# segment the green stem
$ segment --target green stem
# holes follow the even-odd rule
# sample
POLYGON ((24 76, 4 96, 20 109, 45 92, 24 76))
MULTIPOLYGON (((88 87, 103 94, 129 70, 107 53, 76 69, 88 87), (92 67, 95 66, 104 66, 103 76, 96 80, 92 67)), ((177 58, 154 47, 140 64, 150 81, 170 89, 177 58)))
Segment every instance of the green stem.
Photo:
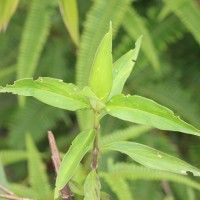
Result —
POLYGON ((100 117, 100 113, 99 111, 95 111, 94 114, 94 126, 93 128, 95 132, 95 137, 93 145, 93 155, 92 168, 93 170, 97 170, 98 166, 98 162, 99 148, 98 139, 99 135, 100 123, 99 125, 100 117))

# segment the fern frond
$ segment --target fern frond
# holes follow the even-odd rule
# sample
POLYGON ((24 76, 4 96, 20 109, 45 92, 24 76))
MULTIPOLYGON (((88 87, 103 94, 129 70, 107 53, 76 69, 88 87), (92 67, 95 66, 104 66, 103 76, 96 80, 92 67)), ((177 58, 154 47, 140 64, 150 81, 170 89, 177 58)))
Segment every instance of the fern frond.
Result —
POLYGON ((126 16, 123 21, 123 26, 127 33, 132 39, 134 42, 140 35, 144 35, 143 40, 141 47, 141 49, 144 53, 148 60, 157 71, 159 68, 159 58, 158 58, 156 49, 152 40, 152 37, 148 29, 145 24, 145 20, 140 16, 137 13, 134 8, 129 8, 127 11, 126 16))
POLYGON ((26 106, 23 108, 19 108, 13 117, 10 123, 10 133, 9 142, 10 146, 17 148, 20 148, 24 146, 24 136, 27 132, 31 132, 32 135, 35 141, 39 141, 41 139, 47 134, 47 130, 49 130, 55 127, 58 120, 64 118, 64 113, 62 110, 54 108, 55 107, 48 106, 33 99, 28 99, 26 106))
POLYGON ((168 1, 164 1, 166 5, 167 6, 163 8, 166 10, 166 9, 171 11, 176 15, 177 15, 180 20, 193 35, 197 42, 200 44, 200 14, 197 2, 195 6, 195 1, 187 0, 175 0, 177 1, 171 0, 166 0, 168 1))
POLYGON ((111 189, 116 195, 118 200, 134 200, 134 199, 131 192, 127 182, 122 176, 116 175, 118 176, 114 175, 111 175, 107 173, 103 173, 103 177, 105 180, 109 185, 111 189))
MULTIPOLYGON (((80 47, 78 57, 76 68, 76 82, 79 86, 83 86, 87 85, 90 71, 97 48, 102 38, 107 31, 111 20, 113 23, 113 33, 115 34, 119 28, 127 9, 131 2, 131 0, 114 0, 106 1, 98 0, 93 2, 94 4, 88 13, 86 21, 84 25, 84 30, 81 39, 80 47)), ((92 117, 90 112, 84 112, 80 111, 82 112, 78 112, 78 121, 81 128, 82 129, 91 127, 91 121, 92 117)))
POLYGON ((32 188, 24 186, 25 185, 13 183, 9 183, 8 186, 8 188, 12 191, 17 195, 21 197, 24 197, 34 199, 37 197, 37 194, 32 188))
POLYGON ((183 184, 187 186, 191 187, 195 189, 200 190, 200 184, 197 182, 196 182, 185 176, 175 174, 167 172, 156 170, 155 170, 132 164, 124 163, 118 163, 116 164, 115 164, 111 167, 109 167, 109 174, 113 176, 121 176, 126 179, 131 180, 135 180, 139 179, 146 180, 166 180, 178 183, 183 184))
POLYGON ((22 161, 27 159, 27 152, 23 151, 9 150, 1 150, 0 153, 0 158, 3 164, 4 165, 8 165, 18 162, 22 161))
POLYGON ((31 7, 27 17, 24 29, 20 46, 17 67, 17 79, 23 78, 32 77, 34 73, 42 50, 47 38, 50 28, 50 19, 52 11, 51 9, 52 3, 52 1, 46 0, 41 1, 39 0, 35 0, 31 1, 31 7))
POLYGON ((114 131, 113 133, 109 134, 106 135, 101 138, 100 145, 101 146, 105 145, 111 142, 120 141, 128 140, 133 139, 153 129, 152 127, 140 125, 134 125, 125 129, 114 131))
POLYGON ((43 163, 39 153, 30 135, 27 135, 26 142, 26 144, 28 152, 28 165, 29 181, 31 186, 38 195, 38 197, 44 196, 43 197, 44 200, 46 195, 47 196, 48 196, 50 192, 50 187, 44 164, 43 163))

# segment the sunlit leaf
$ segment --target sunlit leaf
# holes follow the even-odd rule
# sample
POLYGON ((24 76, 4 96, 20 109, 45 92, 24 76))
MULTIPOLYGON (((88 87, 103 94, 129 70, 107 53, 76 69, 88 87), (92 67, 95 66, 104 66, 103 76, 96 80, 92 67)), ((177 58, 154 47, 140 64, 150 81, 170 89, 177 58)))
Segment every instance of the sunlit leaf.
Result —
POLYGON ((3 31, 7 30, 6 29, 10 19, 14 13, 18 5, 19 1, 20 0, 0 0, 0 32, 3 31))
POLYGON ((85 195, 84 200, 100 200, 100 192, 101 186, 99 178, 95 170, 92 170, 87 177, 85 182, 84 185, 84 193, 85 195))
POLYGON ((176 117, 173 112, 167 108, 149 99, 135 95, 134 96, 126 95, 128 96, 120 95, 116 95, 109 101, 106 107, 107 112, 111 115, 120 119, 140 124, 146 125, 150 125, 162 130, 165 130, 178 131, 186 133, 195 135, 200 136, 200 131, 194 127, 180 119, 177 115, 176 117))
POLYGON ((77 168, 84 155, 86 154, 92 145, 95 136, 95 132, 92 130, 87 130, 78 134, 78 135, 74 140, 70 148, 67 152, 62 161, 58 174, 56 181, 56 185, 54 197, 56 198, 59 196, 59 192, 69 181, 76 171, 77 168))
POLYGON ((68 29, 70 35, 77 47, 79 44, 79 26, 78 13, 77 0, 59 0, 59 5, 63 20, 67 29, 68 29))
POLYGON ((97 96, 104 101, 106 101, 110 93, 112 85, 113 78, 112 73, 112 26, 110 26, 109 32, 105 35, 98 48, 93 62, 93 66, 91 70, 89 81, 89 85, 90 87, 97 96))
POLYGON ((119 94, 121 93, 125 83, 131 72, 138 56, 138 55, 140 48, 142 37, 141 35, 136 42, 135 45, 135 49, 133 49, 128 52, 117 60, 114 64, 113 69, 113 82, 112 89, 110 95, 110 97, 115 96, 113 95, 119 94))
POLYGON ((80 109, 85 109, 90 107, 87 100, 84 96, 80 94, 80 88, 72 84, 67 84, 65 83, 61 80, 50 78, 40 78, 36 80, 31 79, 27 78, 28 79, 22 79, 17 81, 12 85, 8 85, 4 88, 0 88, 0 93, 11 92, 11 93, 20 95, 25 96, 31 96, 47 104, 60 108, 68 110, 72 110, 72 111, 80 109))
POLYGON ((134 160, 144 166, 155 169, 167 171, 175 173, 187 175, 187 174, 191 173, 195 176, 200 176, 200 170, 197 168, 177 158, 164 153, 157 150, 141 144, 132 142, 125 142, 121 141, 123 142, 114 142, 107 145, 104 148, 108 150, 114 150, 126 154, 132 158, 134 160))

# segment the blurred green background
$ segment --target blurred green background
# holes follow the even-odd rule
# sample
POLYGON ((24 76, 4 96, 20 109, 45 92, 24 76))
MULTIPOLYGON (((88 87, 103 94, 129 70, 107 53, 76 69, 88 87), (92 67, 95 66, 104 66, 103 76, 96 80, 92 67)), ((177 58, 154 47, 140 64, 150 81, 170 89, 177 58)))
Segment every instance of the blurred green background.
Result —
MULTIPOLYGON (((196 127, 200 128, 200 35, 200 0, 194 0, 139 0, 135 1, 127 0, 95 0, 77 1, 77 8, 68 2, 66 11, 71 15, 67 20, 67 28, 64 23, 56 0, 20 0, 17 8, 9 23, 6 31, 0 33, 0 85, 12 84, 16 79, 31 77, 37 78, 41 76, 57 78, 83 86, 87 84, 88 77, 96 49, 103 35, 107 32, 111 20, 113 24, 113 51, 114 61, 130 49, 134 48, 134 43, 139 36, 143 34, 143 39, 139 57, 132 73, 125 86, 124 93, 137 94, 150 98, 172 110, 183 119, 196 127)), ((88 113, 79 113, 78 116, 74 113, 51 107, 31 98, 21 99, 14 95, 8 94, 0 94, 0 158, 5 170, 6 176, 11 188, 20 194, 26 196, 23 188, 29 186, 30 170, 35 170, 27 166, 27 143, 25 139, 26 134, 30 134, 40 153, 36 150, 36 160, 43 158, 48 176, 51 187, 54 183, 54 170, 51 162, 47 134, 48 129, 53 131, 60 151, 65 153, 72 140, 82 128, 90 123, 88 113)), ((135 132, 135 136, 127 139, 140 142, 165 152, 179 157, 200 169, 200 141, 198 137, 179 133, 156 130, 157 129, 146 130, 139 126, 132 128, 131 123, 118 121, 117 119, 106 117, 102 124, 102 136, 107 135, 117 130, 135 132)), ((129 191, 132 199, 153 200, 167 199, 194 200, 200 199, 199 178, 189 177, 197 184, 194 188, 189 183, 185 185, 183 180, 172 182, 166 179, 141 175, 133 180, 116 180, 120 186, 109 187, 109 183, 102 183, 104 190, 112 194, 113 199, 120 199, 120 195, 113 188, 121 188, 122 192, 129 191)), ((101 158, 100 169, 107 170, 107 162, 109 157, 113 158, 116 163, 130 160, 116 153, 101 158)), ((84 170, 80 171, 86 173, 89 168, 90 159, 85 159, 82 166, 84 170)), ((37 199, 48 199, 49 194, 45 197, 40 195, 37 199)), ((30 188, 29 195, 34 192, 30 188)), ((34 148, 28 152, 34 152, 34 148)), ((4 180, 1 175, 0 180, 4 180)))

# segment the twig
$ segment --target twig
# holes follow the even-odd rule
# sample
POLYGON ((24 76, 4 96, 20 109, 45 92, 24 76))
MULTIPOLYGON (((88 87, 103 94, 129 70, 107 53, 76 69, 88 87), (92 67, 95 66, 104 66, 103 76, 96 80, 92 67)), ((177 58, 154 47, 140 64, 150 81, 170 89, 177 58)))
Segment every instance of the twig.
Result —
POLYGON ((0 198, 4 198, 12 200, 30 200, 32 199, 18 197, 16 196, 11 195, 7 194, 0 194, 0 198))
POLYGON ((6 188, 2 185, 0 185, 0 190, 1 190, 10 195, 16 196, 16 194, 15 194, 11 191, 6 188))
POLYGON ((165 180, 161 181, 162 186, 165 193, 170 196, 173 196, 173 193, 169 184, 168 181, 163 181, 165 180))
MULTIPOLYGON (((53 133, 50 131, 48 131, 48 137, 51 150, 52 156, 51 156, 54 166, 56 174, 57 175, 61 164, 61 160, 57 146, 55 140, 53 133)), ((60 191, 61 193, 61 198, 68 200, 72 200, 72 197, 73 195, 68 185, 68 184, 60 191)))

